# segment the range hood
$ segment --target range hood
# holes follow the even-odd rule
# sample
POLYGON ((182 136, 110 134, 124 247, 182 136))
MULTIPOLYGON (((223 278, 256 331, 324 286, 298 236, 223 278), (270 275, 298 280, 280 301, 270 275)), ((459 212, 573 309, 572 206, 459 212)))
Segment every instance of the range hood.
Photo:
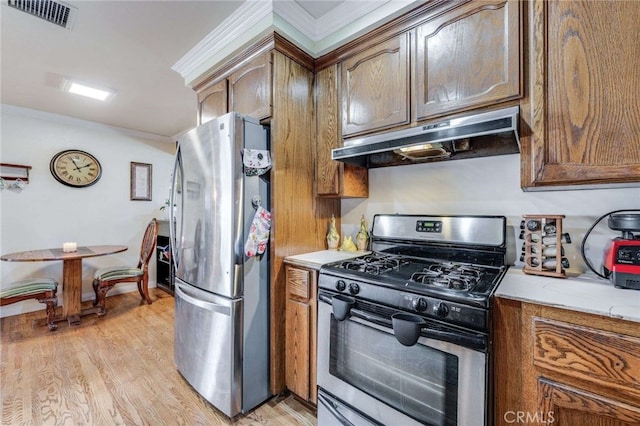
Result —
POLYGON ((343 147, 332 150, 332 159, 362 167, 370 168, 437 161, 519 153, 518 120, 519 106, 512 107, 453 118, 412 128, 353 139, 345 140, 343 147))

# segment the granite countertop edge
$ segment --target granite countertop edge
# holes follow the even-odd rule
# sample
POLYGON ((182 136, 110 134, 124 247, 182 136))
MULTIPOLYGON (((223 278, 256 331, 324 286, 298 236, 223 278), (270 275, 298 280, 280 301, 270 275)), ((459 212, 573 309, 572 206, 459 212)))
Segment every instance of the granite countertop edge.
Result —
POLYGON ((319 251, 295 255, 286 256, 283 261, 288 264, 319 270, 324 264, 340 261, 364 255, 371 252, 365 251, 348 252, 337 250, 322 250, 319 251))
POLYGON ((526 274, 519 268, 511 267, 501 282, 495 293, 496 297, 504 298, 533 303, 630 321, 640 322, 640 291, 636 290, 615 288, 609 281, 598 278, 595 274, 587 273, 575 277, 559 278, 531 275, 526 274))

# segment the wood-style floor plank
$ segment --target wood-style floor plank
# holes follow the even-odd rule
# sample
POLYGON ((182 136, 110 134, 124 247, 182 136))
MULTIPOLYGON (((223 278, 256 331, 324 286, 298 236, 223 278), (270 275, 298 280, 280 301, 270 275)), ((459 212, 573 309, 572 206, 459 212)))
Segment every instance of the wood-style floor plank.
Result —
POLYGON ((251 412, 229 419, 197 394, 178 373, 173 362, 173 344, 174 298, 160 290, 151 289, 154 304, 141 306, 138 292, 107 297, 107 313, 102 319, 94 315, 83 316, 81 326, 71 327, 65 322, 58 323, 58 331, 49 332, 47 326, 32 326, 33 320, 44 317, 44 310, 0 319, 0 393, 2 400, 2 425, 216 425, 286 426, 291 425, 316 425, 315 412, 291 396, 274 397, 251 412))

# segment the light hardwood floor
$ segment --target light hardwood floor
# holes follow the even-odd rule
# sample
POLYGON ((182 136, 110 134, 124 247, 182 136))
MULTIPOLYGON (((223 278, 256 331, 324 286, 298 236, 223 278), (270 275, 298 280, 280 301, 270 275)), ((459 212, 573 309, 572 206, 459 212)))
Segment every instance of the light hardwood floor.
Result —
POLYGON ((44 318, 44 311, 3 318, 0 322, 1 331, 0 374, 2 405, 1 425, 259 425, 316 425, 315 413, 291 396, 278 396, 268 401, 249 413, 229 419, 200 397, 177 372, 173 362, 173 342, 174 298, 160 290, 150 288, 154 304, 141 306, 138 292, 107 297, 107 314, 102 318, 92 315, 83 317, 81 326, 71 327, 66 323, 60 323, 57 331, 49 332, 46 326, 32 327, 33 318, 44 318))

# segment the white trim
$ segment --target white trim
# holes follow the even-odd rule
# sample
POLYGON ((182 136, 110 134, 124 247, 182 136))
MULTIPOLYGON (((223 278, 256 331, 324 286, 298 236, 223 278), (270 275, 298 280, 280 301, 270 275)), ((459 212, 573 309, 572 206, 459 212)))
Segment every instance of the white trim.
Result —
POLYGON ((421 3, 416 0, 347 0, 317 20, 294 0, 248 0, 177 62, 172 66, 173 70, 179 73, 188 86, 204 73, 244 46, 254 41, 268 30, 276 30, 285 35, 310 55, 315 58, 351 40, 365 31, 388 20, 421 3))
MULTIPOLYGON (((328 37, 336 31, 356 21, 377 9, 393 1, 389 0, 366 1, 354 0, 347 0, 332 10, 316 20, 296 2, 275 2, 274 12, 281 16, 287 22, 313 41, 316 42, 328 37)), ((395 0, 394 3, 400 3, 403 8, 406 2, 395 0)))
POLYGON ((249 28, 256 26, 264 19, 272 16, 273 12, 273 1, 248 0, 244 3, 232 14, 172 66, 171 69, 177 72, 185 79, 196 71, 202 68, 209 58, 217 55, 233 44, 237 39, 242 38, 249 28))
POLYGON ((58 123, 108 132, 113 132, 126 135, 137 138, 162 142, 175 143, 176 137, 167 137, 155 134, 135 130, 112 126, 91 121, 83 120, 71 117, 27 108, 6 104, 0 104, 1 113, 6 113, 34 118, 58 123))
POLYGON ((314 42, 319 41, 317 20, 311 15, 295 1, 278 1, 273 3, 273 12, 278 15, 287 23, 299 31, 314 42))

